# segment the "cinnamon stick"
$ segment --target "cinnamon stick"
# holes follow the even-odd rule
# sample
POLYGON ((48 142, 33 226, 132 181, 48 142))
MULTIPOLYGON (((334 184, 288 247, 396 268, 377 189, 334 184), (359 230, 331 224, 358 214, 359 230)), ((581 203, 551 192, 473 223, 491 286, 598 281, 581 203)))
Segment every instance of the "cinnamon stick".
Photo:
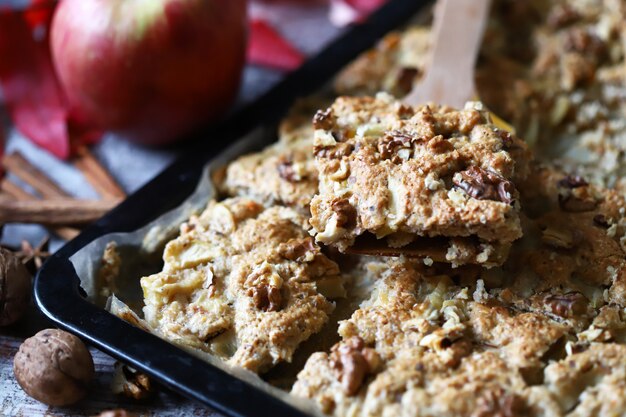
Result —
POLYGON ((113 208, 118 202, 109 200, 77 200, 69 198, 57 199, 26 201, 4 201, 0 200, 0 224, 9 223, 34 223, 51 226, 79 225, 92 222, 103 216, 107 212, 113 208))
MULTIPOLYGON (((6 178, 2 179, 1 187, 2 191, 10 196, 14 199, 20 201, 37 201, 37 197, 27 192, 6 178)), ((63 239, 67 240, 71 240, 79 234, 80 230, 70 227, 57 226, 51 229, 52 232, 63 239)))
POLYGON ((1 189, 15 199, 20 200, 31 200, 36 199, 36 197, 24 190, 14 183, 6 178, 3 178, 1 185, 1 189))
POLYGON ((69 194, 62 189, 42 172, 32 164, 19 152, 14 152, 3 157, 3 162, 5 169, 13 174, 35 189, 44 198, 58 198, 69 197, 69 194))
POLYGON ((104 199, 113 199, 115 200, 125 198, 126 194, 115 180, 103 166, 99 162, 86 146, 81 146, 76 151, 76 156, 73 162, 75 167, 81 171, 87 180, 104 199))

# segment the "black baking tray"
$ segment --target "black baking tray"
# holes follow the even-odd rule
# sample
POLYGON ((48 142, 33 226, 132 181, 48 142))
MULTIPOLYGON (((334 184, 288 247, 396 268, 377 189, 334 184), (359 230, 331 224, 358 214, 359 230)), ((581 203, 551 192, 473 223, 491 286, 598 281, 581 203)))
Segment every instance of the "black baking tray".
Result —
POLYGON ((189 354, 177 347, 120 319, 86 299, 70 257, 95 239, 108 234, 134 231, 179 205, 195 190, 206 164, 222 150, 259 126, 275 124, 298 98, 308 96, 325 86, 337 72, 387 33, 405 23, 429 4, 429 0, 392 0, 375 13, 365 22, 349 29, 322 51, 256 101, 235 114, 219 126, 200 130, 189 138, 187 152, 163 172, 90 227, 51 256, 36 276, 34 290, 36 304, 46 316, 61 328, 76 334, 104 352, 151 376, 169 388, 229 416, 307 416, 308 414, 257 387, 189 354))

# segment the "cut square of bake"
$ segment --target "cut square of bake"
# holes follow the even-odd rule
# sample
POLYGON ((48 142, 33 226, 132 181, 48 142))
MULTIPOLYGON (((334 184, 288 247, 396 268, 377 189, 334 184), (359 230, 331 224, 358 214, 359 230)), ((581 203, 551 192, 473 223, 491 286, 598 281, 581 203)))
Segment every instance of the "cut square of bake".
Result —
POLYGON ((463 110, 431 105, 411 107, 382 94, 376 97, 341 97, 328 109, 317 113, 314 119, 314 149, 319 176, 319 191, 311 203, 311 223, 316 241, 335 246, 343 253, 349 249, 358 253, 361 245, 375 237, 375 244, 397 254, 410 252, 411 244, 427 249, 440 261, 458 264, 477 263, 487 266, 501 264, 511 243, 521 236, 518 195, 514 182, 525 175, 529 153, 523 141, 492 124, 489 115, 479 103, 471 103, 463 110))
POLYGON ((418 80, 422 77, 428 60, 431 38, 430 28, 421 26, 412 26, 401 32, 393 32, 384 37, 374 48, 365 52, 338 74, 334 84, 336 93, 340 95, 373 95, 383 90, 397 97, 406 96, 418 80))
POLYGON ((261 151, 241 156, 227 165, 224 178, 218 186, 223 193, 229 196, 239 196, 253 198, 268 206, 279 204, 292 207, 308 214, 310 201, 317 192, 318 179, 313 154, 313 129, 311 125, 311 119, 322 100, 307 99, 297 104, 279 126, 279 140, 261 151))
POLYGON ((343 296, 343 281, 337 265, 326 257, 305 230, 306 218, 291 208, 281 207, 265 208, 255 201, 243 198, 234 198, 218 203, 212 201, 200 216, 191 218, 181 229, 181 236, 167 244, 164 254, 165 265, 162 272, 141 279, 145 302, 144 313, 146 321, 160 334, 173 342, 208 352, 233 364, 261 373, 281 361, 289 361, 298 345, 322 328, 335 306, 329 299, 343 296))

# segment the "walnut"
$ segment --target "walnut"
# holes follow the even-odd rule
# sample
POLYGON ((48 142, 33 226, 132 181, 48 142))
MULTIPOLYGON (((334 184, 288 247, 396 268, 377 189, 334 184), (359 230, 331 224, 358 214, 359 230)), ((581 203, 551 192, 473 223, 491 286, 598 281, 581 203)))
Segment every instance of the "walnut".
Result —
POLYGON ((122 394, 127 397, 137 400, 142 400, 151 397, 155 391, 150 379, 147 375, 119 362, 116 361, 113 379, 111 386, 113 393, 118 394, 122 394))
POLYGON ((325 110, 318 110, 313 118, 313 125, 315 129, 330 130, 333 126, 335 122, 335 117, 332 108, 329 108, 325 110))
POLYGON ((582 176, 568 175, 557 182, 557 185, 559 189, 558 200, 559 205, 562 210, 568 212, 585 212, 594 210, 599 203, 589 194, 589 190, 586 188, 589 184, 582 176))
POLYGON ((495 128, 494 131, 502 141, 503 148, 506 150, 512 150, 521 149, 522 147, 519 139, 515 137, 509 132, 503 129, 499 129, 495 128))
POLYGON ((31 288, 31 276, 25 267, 12 252, 0 247, 0 326, 8 325, 17 321, 23 314, 27 307, 30 300, 31 288))
POLYGON ((314 155, 319 158, 332 159, 340 159, 351 154, 354 149, 354 145, 347 143, 338 143, 332 147, 324 147, 316 146, 314 149, 314 155))
POLYGON ((330 356, 331 366, 338 372, 341 383, 347 395, 351 396, 356 394, 359 390, 364 380, 367 375, 376 371, 380 363, 380 358, 378 354, 374 349, 365 347, 363 339, 357 336, 354 336, 337 345, 333 346, 330 356))
POLYGON ((337 214, 337 226, 344 228, 352 228, 356 226, 356 222, 357 214, 356 210, 350 203, 347 199, 336 199, 332 201, 331 206, 331 210, 337 214))
POLYGON ((116 242, 112 241, 107 243, 106 247, 105 247, 97 274, 97 278, 100 285, 100 295, 106 299, 112 294, 118 292, 116 282, 120 274, 121 262, 121 257, 118 250, 116 242))
POLYGON ((400 119, 407 119, 411 118, 414 114, 414 111, 412 107, 401 103, 397 109, 397 114, 400 119))
POLYGON ((593 217, 593 222, 596 226, 604 228, 609 228, 610 224, 605 215, 601 214, 598 214, 593 217))
POLYGON ((412 151, 412 145, 415 140, 415 138, 409 134, 398 130, 395 130, 385 135, 378 145, 378 150, 382 159, 391 159, 395 163, 401 162, 397 156, 400 149, 405 149, 409 150, 409 158, 412 151))
POLYGON ((281 178, 289 182, 295 183, 300 181, 303 179, 296 172, 293 167, 293 162, 289 160, 284 159, 279 162, 277 167, 278 173, 281 178))
POLYGON ((589 185, 587 181, 583 177, 575 175, 568 175, 562 179, 558 181, 557 185, 564 188, 571 189, 577 188, 589 185))
POLYGON ((279 287, 271 285, 260 285, 248 289, 247 295, 253 298, 256 308, 260 310, 273 312, 281 310, 282 298, 279 287))
POLYGON ((45 329, 23 342, 14 359, 14 374, 19 384, 26 393, 37 400, 49 405, 58 406, 73 404, 81 399, 86 395, 90 382, 94 375, 94 364, 90 353, 81 340, 75 336, 63 331, 54 329, 45 329))
POLYGON ((494 391, 490 391, 478 399, 476 410, 472 413, 471 417, 515 417, 525 415, 529 412, 528 407, 523 399, 515 393, 506 393, 503 388, 499 388, 494 391))
POLYGON ((446 139, 441 135, 437 135, 428 142, 428 146, 431 151, 435 153, 440 153, 449 152, 454 150, 454 146, 450 142, 450 141, 446 139))
POLYGON ((304 261, 309 262, 320 252, 320 248, 316 245, 311 237, 308 237, 302 240, 300 239, 291 239, 288 241, 280 244, 278 248, 278 253, 285 258, 292 261, 304 261))
POLYGON ((578 292, 571 292, 564 294, 552 294, 548 295, 544 298, 544 302, 548 305, 552 313, 564 318, 573 317, 577 315, 583 314, 587 311, 588 301, 584 295, 578 292))
POLYGON ((564 50, 570 52, 577 52, 600 60, 604 55, 606 51, 606 47, 603 41, 597 36, 584 29, 577 28, 571 30, 568 32, 564 42, 564 50))
POLYGON ((453 183, 459 188, 472 197, 481 200, 489 200, 500 201, 509 204, 514 203, 514 196, 516 191, 513 183, 505 179, 499 175, 476 166, 472 166, 468 169, 456 174, 453 178, 453 183))

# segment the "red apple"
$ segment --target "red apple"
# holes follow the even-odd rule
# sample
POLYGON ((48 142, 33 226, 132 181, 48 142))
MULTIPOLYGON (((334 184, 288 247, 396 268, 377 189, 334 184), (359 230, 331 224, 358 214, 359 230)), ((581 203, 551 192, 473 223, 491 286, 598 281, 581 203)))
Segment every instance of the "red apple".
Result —
POLYGON ((55 15, 51 29, 51 47, 56 70, 72 110, 99 127, 120 133, 129 139, 149 144, 162 144, 172 141, 200 124, 219 117, 228 109, 237 92, 244 64, 247 33, 245 0, 61 0, 55 15))

